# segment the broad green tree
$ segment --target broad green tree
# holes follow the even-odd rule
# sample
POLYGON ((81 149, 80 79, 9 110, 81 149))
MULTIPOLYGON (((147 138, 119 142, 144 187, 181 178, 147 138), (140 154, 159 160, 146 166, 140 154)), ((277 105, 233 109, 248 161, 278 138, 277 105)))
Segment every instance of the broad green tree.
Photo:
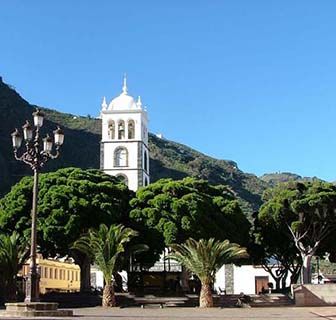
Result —
POLYGON ((288 227, 283 224, 279 224, 271 223, 267 220, 263 219, 259 220, 259 214, 256 212, 253 222, 253 234, 255 242, 255 247, 258 251, 258 255, 253 255, 258 258, 253 263, 261 264, 266 271, 271 275, 275 282, 276 286, 276 290, 286 289, 286 280, 289 274, 291 274, 291 283, 296 283, 300 273, 302 262, 301 258, 294 243, 290 237, 288 237, 288 227))
POLYGON ((213 237, 208 240, 201 239, 197 241, 191 238, 183 244, 172 244, 171 247, 173 251, 170 257, 182 264, 185 268, 196 275, 201 280, 201 288, 199 304, 201 308, 213 307, 213 300, 211 288, 211 284, 213 283, 216 273, 222 265, 232 263, 248 256, 245 248, 241 247, 237 244, 231 243, 227 240, 221 241, 216 241, 213 237))
POLYGON ((172 243, 181 243, 191 237, 196 239, 213 237, 222 240, 226 239, 246 246, 250 240, 249 234, 250 228, 250 224, 246 217, 243 213, 232 191, 226 186, 213 186, 203 180, 199 180, 192 178, 184 178, 186 179, 175 181, 168 179, 162 179, 144 188, 139 189, 136 194, 136 197, 131 200, 131 208, 130 217, 132 221, 138 224, 145 225, 148 229, 156 230, 162 240, 158 239, 155 243, 161 246, 158 250, 162 251, 164 246, 168 246, 172 243))
MULTIPOLYGON (((91 228, 96 228, 102 223, 109 225, 116 223, 127 223, 129 212, 129 201, 133 194, 128 188, 115 177, 105 174, 99 170, 91 169, 85 170, 77 168, 65 168, 54 172, 41 174, 39 180, 38 209, 38 244, 42 253, 46 256, 65 255, 70 253, 81 268, 81 290, 90 289, 90 260, 86 255, 78 251, 69 252, 69 246, 91 228)), ((17 232, 29 242, 30 236, 30 215, 32 199, 32 177, 24 177, 20 182, 13 186, 11 190, 0 202, 0 231, 7 232, 17 232)))
POLYGON ((125 252, 125 246, 133 237, 137 236, 137 232, 129 228, 126 228, 121 225, 113 225, 109 227, 101 223, 98 230, 92 229, 89 230, 88 234, 83 236, 75 242, 73 248, 78 250, 86 254, 91 257, 98 267, 103 273, 105 285, 104 286, 102 303, 103 307, 115 307, 116 305, 115 295, 113 283, 113 274, 116 270, 118 258, 125 252))
POLYGON ((277 228, 283 230, 285 235, 291 239, 302 259, 301 279, 302 283, 311 283, 311 259, 324 245, 328 238, 336 230, 336 216, 335 212, 336 204, 336 188, 333 184, 317 181, 312 182, 292 182, 280 185, 268 193, 269 200, 260 208, 259 219, 264 225, 269 226, 271 231, 273 224, 277 228))
POLYGON ((28 256, 29 251, 27 245, 27 243, 21 242, 20 235, 16 232, 14 232, 10 235, 0 234, 0 276, 4 292, 5 299, 8 301, 15 301, 17 297, 16 298, 17 288, 17 276, 18 272, 21 268, 25 260, 28 256))

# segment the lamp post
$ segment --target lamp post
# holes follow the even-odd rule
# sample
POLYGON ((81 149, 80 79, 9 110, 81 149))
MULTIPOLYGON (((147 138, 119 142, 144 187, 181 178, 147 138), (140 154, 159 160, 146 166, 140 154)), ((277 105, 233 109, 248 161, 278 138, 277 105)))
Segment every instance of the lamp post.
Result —
POLYGON ((48 160, 57 158, 60 154, 59 150, 64 140, 64 132, 58 127, 54 132, 54 140, 56 153, 52 155, 53 143, 53 139, 48 135, 42 139, 42 145, 41 147, 40 130, 43 124, 44 114, 38 109, 33 113, 34 127, 27 120, 23 127, 23 138, 17 128, 11 135, 15 159, 29 165, 33 171, 34 176, 32 208, 31 215, 32 224, 31 225, 31 236, 30 259, 29 271, 27 278, 25 302, 39 302, 39 275, 37 271, 36 259, 37 243, 37 207, 38 185, 38 175, 40 170, 48 160), (23 139, 25 142, 25 151, 20 155, 18 155, 18 150, 22 143, 23 139))

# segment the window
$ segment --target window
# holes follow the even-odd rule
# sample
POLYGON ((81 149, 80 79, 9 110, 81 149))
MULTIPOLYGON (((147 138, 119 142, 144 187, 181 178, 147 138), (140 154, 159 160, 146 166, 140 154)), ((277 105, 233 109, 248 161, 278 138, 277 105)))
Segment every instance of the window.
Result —
POLYGON ((44 277, 47 278, 48 278, 48 267, 45 267, 44 272, 44 277))
POLYGON ((118 123, 118 139, 125 139, 125 122, 122 120, 121 119, 118 123))
POLYGON ((54 279, 58 279, 58 273, 57 270, 58 272, 57 268, 55 268, 54 273, 54 279))
POLYGON ((134 139, 135 137, 135 124, 133 120, 129 120, 128 123, 128 139, 134 139))
POLYGON ((143 163, 144 165, 143 166, 145 171, 147 172, 148 170, 148 155, 146 149, 144 152, 144 156, 143 163))
POLYGON ((124 167, 128 166, 128 153, 127 149, 123 147, 120 147, 116 149, 114 155, 114 166, 117 167, 124 167))
POLYGON ((122 174, 119 174, 115 176, 117 177, 117 178, 126 185, 128 186, 128 180, 127 176, 126 176, 122 174))
POLYGON ((146 176, 144 179, 144 186, 148 186, 149 182, 148 183, 148 179, 146 176))
POLYGON ((52 279, 53 279, 53 270, 51 267, 49 270, 49 278, 52 279))
POLYGON ((109 139, 115 139, 115 125, 114 121, 111 121, 108 126, 108 135, 109 139))

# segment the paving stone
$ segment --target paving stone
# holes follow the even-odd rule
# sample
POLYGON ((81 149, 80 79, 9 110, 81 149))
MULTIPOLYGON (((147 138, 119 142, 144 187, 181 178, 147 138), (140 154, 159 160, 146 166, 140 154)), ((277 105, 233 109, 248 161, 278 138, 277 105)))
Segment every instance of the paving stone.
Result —
MULTIPOLYGON (((232 308, 228 309, 222 308, 203 309, 195 308, 182 308, 178 307, 172 308, 147 308, 142 309, 138 307, 124 308, 108 308, 97 307, 93 308, 82 308, 74 309, 74 316, 84 320, 148 320, 227 320, 231 319, 244 320, 307 320, 336 319, 336 307, 288 307, 266 308, 251 308, 247 309, 241 308, 232 308)), ((1 319, 10 319, 4 312, 0 311, 1 319)), ((59 318, 52 316, 40 318, 50 320, 59 318)), ((68 317, 65 315, 60 319, 74 319, 74 317, 68 317)), ((29 317, 25 319, 35 319, 29 317)))

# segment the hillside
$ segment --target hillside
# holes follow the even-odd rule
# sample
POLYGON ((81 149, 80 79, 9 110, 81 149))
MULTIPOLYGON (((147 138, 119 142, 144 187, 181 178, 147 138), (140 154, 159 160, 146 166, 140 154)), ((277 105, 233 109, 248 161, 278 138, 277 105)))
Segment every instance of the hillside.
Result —
POLYGON ((260 177, 259 178, 265 182, 271 187, 273 187, 280 183, 282 183, 290 181, 307 181, 320 180, 319 178, 315 177, 303 177, 299 175, 293 173, 285 172, 279 172, 277 173, 273 173, 265 174, 260 177))
MULTIPOLYGON (((184 145, 156 137, 151 133, 149 137, 151 180, 152 182, 164 177, 179 179, 189 175, 208 180, 214 184, 228 184, 241 200, 244 210, 250 213, 261 205, 261 194, 268 184, 251 174, 247 174, 238 169, 237 164, 232 161, 214 159, 184 145)), ((42 135, 46 132, 51 132, 59 123, 65 132, 65 143, 62 149, 62 156, 56 161, 50 161, 44 170, 49 171, 68 166, 77 166, 83 168, 99 168, 99 158, 101 125, 100 120, 87 117, 80 117, 69 114, 61 113, 54 110, 42 108, 46 114, 46 120, 42 130, 42 135)), ((26 101, 12 88, 0 79, 0 165, 2 169, 0 173, 0 196, 8 192, 11 186, 23 176, 31 173, 27 166, 15 161, 12 152, 10 134, 16 127, 20 128, 24 123, 26 119, 30 119, 34 107, 26 101)))

